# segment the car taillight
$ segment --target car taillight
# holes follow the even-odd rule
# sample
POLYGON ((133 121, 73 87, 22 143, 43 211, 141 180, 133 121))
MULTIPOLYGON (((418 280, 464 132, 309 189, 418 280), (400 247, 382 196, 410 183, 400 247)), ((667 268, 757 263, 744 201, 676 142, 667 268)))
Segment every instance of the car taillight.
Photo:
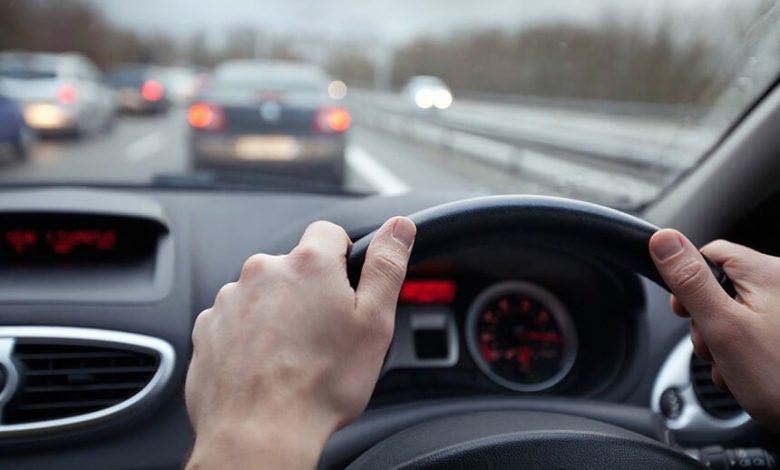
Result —
POLYGON ((147 80, 142 84, 141 89, 141 94, 144 99, 148 101, 154 102, 158 101, 163 98, 164 91, 163 87, 161 83, 155 80, 147 80))
POLYGON ((317 132, 330 134, 331 133, 342 133, 348 130, 351 124, 351 115, 345 108, 337 107, 327 107, 319 110, 315 116, 314 127, 317 132))
POLYGON ((75 104, 78 100, 78 91, 74 85, 68 84, 64 84, 58 89, 57 94, 57 99, 60 103, 65 104, 75 104))
POLYGON ((223 110, 218 105, 206 103, 194 103, 189 109, 187 115, 188 123, 194 128, 202 130, 222 130, 226 125, 226 119, 223 110))

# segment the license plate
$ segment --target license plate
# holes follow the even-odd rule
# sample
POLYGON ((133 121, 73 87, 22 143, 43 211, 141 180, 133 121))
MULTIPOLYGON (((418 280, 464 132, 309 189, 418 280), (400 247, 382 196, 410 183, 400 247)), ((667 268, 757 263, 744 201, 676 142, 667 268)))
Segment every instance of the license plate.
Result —
POLYGON ((270 136, 247 136, 237 138, 235 142, 235 152, 238 158, 246 160, 259 160, 282 161, 291 160, 297 157, 299 150, 299 146, 295 139, 289 136, 272 135, 270 136))

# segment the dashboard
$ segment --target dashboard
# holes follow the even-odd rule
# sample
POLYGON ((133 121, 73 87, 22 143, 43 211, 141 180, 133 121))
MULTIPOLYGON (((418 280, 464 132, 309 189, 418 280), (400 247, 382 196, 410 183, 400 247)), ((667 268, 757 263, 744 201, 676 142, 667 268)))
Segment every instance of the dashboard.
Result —
POLYGON ((537 249, 531 250, 507 242, 505 246, 489 245, 468 247, 413 267, 401 291, 394 342, 388 354, 383 375, 377 386, 374 399, 382 403, 444 396, 482 394, 530 395, 537 394, 584 397, 619 395, 614 387, 636 358, 643 293, 637 277, 599 264, 537 249), (602 292, 611 292, 610 296, 598 295, 602 292))
MULTIPOLYGON (((193 441, 183 401, 183 385, 191 349, 190 334, 196 314, 211 305, 219 287, 237 278, 242 261, 255 252, 283 254, 294 246, 307 224, 323 218, 343 226, 354 239, 366 234, 391 216, 409 213, 474 194, 411 194, 392 198, 179 190, 46 188, 3 190, 0 200, 0 434, 0 468, 179 468, 193 441)), ((618 267, 509 240, 466 240, 460 248, 412 267, 398 301, 395 336, 366 415, 392 410, 400 426, 401 408, 410 404, 493 399, 515 406, 565 406, 574 402, 591 404, 594 410, 632 409, 635 425, 650 434, 657 432, 656 415, 665 414, 680 444, 747 442, 759 445, 765 438, 740 409, 707 409, 700 393, 708 384, 694 378, 686 324, 669 313, 668 296, 660 287, 618 267)), ((366 432, 360 421, 335 436, 325 456, 339 454, 340 434, 366 432)))

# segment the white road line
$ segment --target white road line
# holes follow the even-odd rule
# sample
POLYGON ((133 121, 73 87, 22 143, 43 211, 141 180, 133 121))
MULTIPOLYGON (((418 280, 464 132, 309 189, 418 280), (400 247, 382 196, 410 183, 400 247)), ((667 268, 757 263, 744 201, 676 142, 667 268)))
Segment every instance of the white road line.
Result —
POLYGON ((163 149, 164 143, 162 134, 158 132, 154 132, 143 137, 126 146, 123 153, 126 159, 130 161, 139 161, 150 157, 157 153, 163 149))
POLYGON ((410 191, 411 187, 404 182, 361 147, 354 145, 349 145, 346 150, 345 158, 348 165, 382 195, 394 195, 404 193, 410 191))

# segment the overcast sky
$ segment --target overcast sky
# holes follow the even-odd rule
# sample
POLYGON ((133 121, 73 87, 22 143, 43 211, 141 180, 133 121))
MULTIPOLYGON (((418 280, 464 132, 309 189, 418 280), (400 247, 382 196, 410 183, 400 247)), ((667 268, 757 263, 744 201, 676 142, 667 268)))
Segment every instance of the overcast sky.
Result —
POLYGON ((251 25, 261 30, 278 34, 322 36, 335 40, 354 38, 370 38, 374 41, 396 43, 421 34, 441 34, 456 30, 494 26, 508 27, 554 20, 594 22, 609 14, 650 24, 662 17, 690 18, 694 20, 706 17, 713 21, 731 16, 731 10, 764 0, 437 0, 90 0, 113 22, 145 32, 164 31, 182 37, 200 31, 217 34, 232 27, 251 25))

